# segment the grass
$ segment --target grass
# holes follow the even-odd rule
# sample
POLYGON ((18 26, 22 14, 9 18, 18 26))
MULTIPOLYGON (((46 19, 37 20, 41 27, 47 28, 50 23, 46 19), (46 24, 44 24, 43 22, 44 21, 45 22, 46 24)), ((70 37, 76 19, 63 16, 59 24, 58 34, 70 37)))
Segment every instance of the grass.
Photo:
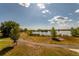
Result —
POLYGON ((27 33, 21 33, 21 38, 24 38, 22 39, 35 42, 42 43, 49 43, 51 41, 50 38, 51 37, 39 36, 27 36, 27 33))
POLYGON ((72 36, 68 37, 70 36, 65 36, 61 37, 65 40, 61 41, 56 41, 51 39, 51 37, 43 36, 27 36, 27 33, 21 33, 21 38, 23 38, 25 40, 36 42, 40 43, 44 43, 55 44, 63 44, 67 45, 65 44, 69 45, 67 44, 72 45, 79 45, 79 37, 70 37, 72 36))
POLYGON ((13 42, 10 38, 0 38, 0 50, 1 50, 6 47, 11 45, 13 42))
POLYGON ((59 42, 57 41, 51 40, 53 41, 49 43, 55 44, 59 44, 72 45, 79 45, 79 37, 75 37, 69 36, 71 37, 67 36, 66 36, 61 37, 65 40, 59 42))
MULTIPOLYGON (((16 46, 11 50, 4 54, 6 56, 79 56, 79 53, 74 52, 65 48, 54 47, 50 47, 38 46, 32 46, 34 47, 30 46, 29 46, 25 44, 20 44, 16 46)), ((69 44, 78 45, 79 43, 79 38, 77 37, 69 37, 63 36, 62 38, 66 39, 63 41, 58 42, 50 39, 50 37, 47 37, 43 36, 45 37, 41 36, 40 37, 38 36, 29 36, 25 33, 21 33, 21 38, 23 38, 25 40, 36 42, 40 43, 44 43, 55 44, 69 44)), ((0 41, 1 42, 0 45, 1 45, 0 48, 3 48, 8 45, 12 44, 12 40, 11 42, 10 38, 5 38, 1 39, 3 41, 0 41), (6 46, 6 44, 7 44, 7 45, 6 46)))
POLYGON ((53 47, 49 48, 41 46, 32 47, 24 45, 20 45, 22 44, 18 45, 15 47, 13 48, 15 49, 13 49, 4 55, 7 56, 79 56, 79 53, 74 52, 67 49, 61 48, 57 47, 59 48, 54 48, 56 47, 52 48, 53 47))

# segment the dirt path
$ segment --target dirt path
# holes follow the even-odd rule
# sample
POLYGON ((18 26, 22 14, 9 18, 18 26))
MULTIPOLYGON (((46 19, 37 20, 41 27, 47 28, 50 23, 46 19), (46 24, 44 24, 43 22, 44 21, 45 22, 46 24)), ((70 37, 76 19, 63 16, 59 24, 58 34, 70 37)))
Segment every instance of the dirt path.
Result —
POLYGON ((68 49, 74 51, 78 53, 79 53, 79 49, 68 49))
POLYGON ((48 47, 57 47, 70 48, 79 49, 79 45, 75 45, 71 46, 73 45, 68 45, 56 44, 52 44, 42 43, 38 43, 34 42, 21 39, 19 39, 18 42, 18 44, 22 44, 20 43, 25 44, 32 45, 33 46, 38 45, 48 47))
POLYGON ((43 46, 49 48, 56 47, 67 48, 68 49, 79 53, 79 45, 64 45, 56 44, 52 44, 40 43, 33 42, 21 39, 19 39, 18 41, 18 45, 19 44, 27 45, 34 48, 38 46, 43 46))

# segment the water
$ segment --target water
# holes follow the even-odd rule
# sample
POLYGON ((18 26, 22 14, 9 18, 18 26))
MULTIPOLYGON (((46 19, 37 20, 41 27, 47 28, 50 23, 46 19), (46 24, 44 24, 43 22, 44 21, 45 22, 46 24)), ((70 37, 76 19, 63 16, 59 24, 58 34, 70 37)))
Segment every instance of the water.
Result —
POLYGON ((45 35, 50 35, 52 34, 48 31, 49 32, 32 32, 32 34, 36 34, 45 35))
POLYGON ((71 36, 71 32, 69 31, 57 31, 57 34, 66 35, 71 36))
MULTIPOLYGON (((71 32, 69 31, 57 31, 58 36, 59 34, 64 35, 66 35, 71 36, 71 32)), ((45 35, 51 35, 51 32, 49 31, 47 32, 32 32, 32 34, 36 34, 45 35)))

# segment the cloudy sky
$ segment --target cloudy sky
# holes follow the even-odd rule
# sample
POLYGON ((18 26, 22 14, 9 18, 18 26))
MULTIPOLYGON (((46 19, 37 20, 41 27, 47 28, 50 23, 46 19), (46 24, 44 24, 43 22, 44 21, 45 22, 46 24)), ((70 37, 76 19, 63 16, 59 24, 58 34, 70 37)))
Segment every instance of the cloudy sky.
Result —
POLYGON ((11 4, 10 2, 9 4, 3 3, 5 4, 0 4, 0 22, 6 21, 8 20, 12 20, 18 22, 21 26, 22 28, 26 28, 24 27, 31 29, 41 29, 39 28, 44 29, 50 29, 52 26, 58 29, 65 29, 73 27, 75 27, 79 26, 79 4, 77 3, 78 4, 73 3, 67 4, 69 3, 53 3, 49 4, 51 3, 46 4, 42 3, 44 4, 38 3, 30 3, 32 4, 28 3, 15 3, 17 4, 13 3, 11 4))

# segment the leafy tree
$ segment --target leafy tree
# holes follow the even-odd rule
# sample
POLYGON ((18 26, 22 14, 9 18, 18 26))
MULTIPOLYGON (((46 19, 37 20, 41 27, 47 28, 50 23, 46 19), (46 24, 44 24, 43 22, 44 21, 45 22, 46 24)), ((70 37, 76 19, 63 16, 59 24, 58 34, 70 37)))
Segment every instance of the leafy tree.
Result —
POLYGON ((14 40, 14 43, 18 43, 16 41, 19 37, 20 36, 19 33, 19 28, 17 27, 13 27, 15 28, 11 29, 10 37, 14 40))
POLYGON ((77 36, 79 36, 79 27, 77 28, 76 29, 77 36))
POLYGON ((4 21, 6 22, 2 22, 1 25, 1 31, 3 35, 3 37, 10 37, 14 40, 14 44, 19 37, 19 24, 13 21, 4 21))
POLYGON ((32 32, 32 30, 28 30, 27 33, 29 36, 33 35, 32 32))
POLYGON ((79 27, 77 27, 77 33, 79 33, 79 27))
POLYGON ((72 28, 71 29, 71 34, 72 36, 76 36, 76 29, 72 28))
POLYGON ((52 27, 51 32, 51 36, 52 38, 56 38, 57 37, 57 33, 54 27, 52 27))
POLYGON ((79 36, 79 28, 74 28, 76 29, 72 28, 71 29, 71 35, 74 36, 79 36))
POLYGON ((27 32, 29 30, 26 28, 25 27, 24 32, 27 32))
POLYGON ((24 32, 25 31, 21 28, 20 27, 20 32, 24 32))

